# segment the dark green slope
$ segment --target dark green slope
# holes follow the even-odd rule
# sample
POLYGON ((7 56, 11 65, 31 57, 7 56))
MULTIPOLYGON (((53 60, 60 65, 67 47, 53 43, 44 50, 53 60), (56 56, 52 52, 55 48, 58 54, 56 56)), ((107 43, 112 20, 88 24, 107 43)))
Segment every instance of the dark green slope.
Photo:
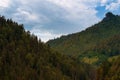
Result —
POLYGON ((104 40, 96 45, 95 47, 91 49, 86 51, 78 56, 78 59, 86 63, 93 64, 98 64, 96 65, 100 64, 105 61, 109 61, 109 59, 111 59, 120 55, 120 35, 116 35, 114 36, 113 36, 105 40, 104 40))
MULTIPOLYGON (((20 25, 13 21, 9 19, 6 20, 4 17, 0 17, 0 80, 93 80, 94 77, 95 76, 91 74, 91 68, 82 63, 80 63, 73 58, 65 56, 54 51, 50 49, 50 47, 38 40, 36 36, 30 34, 30 32, 26 32, 23 27, 23 25, 20 25), (90 77, 90 73, 91 75, 90 77)), ((94 68, 92 72, 93 74, 94 72, 94 68)))
POLYGON ((72 34, 65 36, 63 36, 59 38, 52 40, 48 41, 47 44, 48 44, 54 49, 61 52, 62 53, 69 55, 76 56, 78 56, 86 51, 87 51, 94 48, 96 45, 109 38, 115 35, 120 35, 120 16, 112 14, 113 13, 109 12, 105 15, 107 16, 100 22, 90 27, 83 31, 78 33, 72 34))
POLYGON ((97 67, 96 72, 98 73, 93 73, 95 76, 93 80, 119 80, 120 78, 120 16, 116 15, 113 15, 114 14, 110 13, 111 12, 107 13, 105 18, 100 22, 99 23, 92 26, 93 27, 88 28, 84 31, 78 33, 67 35, 69 36, 63 36, 60 38, 53 40, 48 41, 47 44, 49 44, 54 49, 63 53, 63 54, 70 55, 75 55, 78 59, 79 60, 85 63, 90 64, 94 64, 96 66, 97 64, 97 67))

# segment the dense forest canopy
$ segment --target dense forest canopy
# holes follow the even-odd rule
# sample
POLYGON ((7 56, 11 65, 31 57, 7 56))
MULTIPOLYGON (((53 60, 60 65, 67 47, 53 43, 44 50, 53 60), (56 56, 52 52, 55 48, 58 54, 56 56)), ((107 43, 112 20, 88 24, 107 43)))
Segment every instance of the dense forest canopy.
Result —
POLYGON ((89 77, 90 72, 86 72, 92 68, 87 67, 86 64, 81 63, 79 62, 75 59, 74 58, 63 55, 57 52, 52 50, 47 44, 45 44, 39 40, 38 40, 36 36, 32 35, 31 35, 29 31, 27 32, 24 30, 23 25, 17 24, 19 23, 14 22, 10 19, 5 19, 5 17, 4 16, 0 16, 0 80, 88 80, 88 79, 92 80, 93 79, 89 77))
POLYGON ((22 24, 18 24, 17 22, 12 21, 12 19, 5 19, 5 17, 4 16, 0 16, 0 80, 119 80, 120 78, 120 16, 112 14, 110 11, 103 20, 97 24, 93 25, 93 26, 88 28, 84 31, 66 36, 62 36, 62 37, 57 39, 48 41, 46 44, 42 42, 34 35, 29 32, 24 30, 24 26, 22 24))
POLYGON ((49 44, 53 49, 58 51, 66 55, 69 55, 77 57, 81 60, 91 64, 91 63, 95 64, 99 64, 101 61, 105 61, 108 57, 113 57, 111 56, 119 55, 120 53, 120 16, 112 14, 113 13, 109 12, 105 14, 107 15, 106 16, 103 20, 96 24, 92 26, 81 32, 76 33, 65 36, 63 36, 59 38, 52 40, 48 41, 47 44, 49 44))
POLYGON ((68 55, 76 57, 77 59, 78 60, 84 63, 91 64, 91 65, 99 67, 96 71, 97 71, 97 76, 96 80, 119 80, 120 78, 120 17, 119 15, 115 15, 110 12, 108 12, 103 20, 96 24, 92 26, 81 32, 76 33, 65 36, 63 36, 59 38, 48 41, 47 44, 49 44, 53 49, 58 51, 65 55, 68 55))
POLYGON ((76 33, 65 36, 63 36, 59 38, 48 41, 47 44, 48 44, 53 48, 56 50, 57 50, 65 54, 70 55, 78 55, 87 50, 88 50, 93 47, 97 44, 106 39, 111 37, 115 35, 119 35, 120 33, 120 16, 112 14, 113 13, 109 12, 105 15, 107 16, 100 22, 92 26, 81 32, 76 33))

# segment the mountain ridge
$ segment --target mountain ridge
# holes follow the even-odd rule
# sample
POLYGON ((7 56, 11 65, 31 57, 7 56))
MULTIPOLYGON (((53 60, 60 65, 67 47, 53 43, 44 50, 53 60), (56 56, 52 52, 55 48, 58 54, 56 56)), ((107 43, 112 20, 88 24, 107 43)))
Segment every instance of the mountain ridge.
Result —
POLYGON ((88 47, 88 50, 90 45, 90 48, 92 44, 93 48, 96 44, 97 43, 105 39, 106 38, 108 38, 115 35, 116 34, 120 34, 120 16, 112 14, 113 13, 109 12, 106 15, 106 16, 103 20, 96 24, 90 27, 83 31, 72 34, 65 36, 63 36, 59 38, 52 40, 48 41, 47 44, 48 44, 56 50, 68 55, 75 54, 75 55, 81 53, 83 51, 87 50, 88 47), (93 39, 95 38, 96 40, 93 39), (80 45, 82 46, 79 46, 80 45), (69 49, 71 50, 68 50, 69 49), (73 50, 74 49, 76 50, 73 50), (84 49, 86 50, 83 50, 84 49))
MULTIPOLYGON (((120 43, 120 37, 119 32, 117 33, 115 32, 120 30, 117 23, 117 29, 111 27, 113 32, 108 32, 111 33, 109 37, 103 36, 104 40, 102 40, 95 46, 93 46, 89 45, 88 49, 82 52, 84 52, 85 53, 80 53, 78 57, 71 56, 63 54, 57 51, 54 51, 53 48, 37 39, 37 37, 29 32, 24 30, 24 26, 15 22, 14 22, 10 19, 5 19, 5 17, 4 16, 0 16, 0 80, 119 80, 120 78, 120 66, 119 68, 120 60, 120 43), (100 64, 96 64, 96 59, 98 63, 100 64), (93 65, 94 64, 95 64, 99 66, 93 65), (89 63, 94 63, 92 64, 92 65, 89 63), (102 60, 97 59, 99 58, 102 60), (82 58, 82 59, 79 58, 83 57, 82 58)), ((80 40, 88 44, 90 44, 90 42, 91 41, 85 41, 86 38, 88 39, 97 35, 99 37, 98 35, 100 34, 104 35, 101 33, 97 33, 96 32, 96 26, 95 28, 91 28, 87 30, 88 32, 83 31, 82 34, 77 34, 72 37, 70 35, 69 38, 70 40, 71 38, 73 42, 74 40, 73 38, 74 36, 76 41, 76 39, 82 39, 82 37, 78 38, 77 36, 82 36, 87 37, 82 40, 80 40), (95 35, 92 34, 95 33, 97 34, 93 34, 95 35), (90 31, 93 30, 92 32, 90 31)), ((68 39, 68 38, 64 36, 62 40, 68 39)), ((101 31, 103 29, 97 29, 101 31)), ((75 46, 72 46, 73 50, 75 46)), ((104 34, 108 34, 109 33, 104 33, 104 34)), ((96 41, 96 39, 94 40, 92 41, 96 41)), ((94 42, 91 43, 92 45, 94 42)), ((64 46, 61 47, 64 48, 64 46)), ((70 50, 72 49, 67 49, 70 50)))

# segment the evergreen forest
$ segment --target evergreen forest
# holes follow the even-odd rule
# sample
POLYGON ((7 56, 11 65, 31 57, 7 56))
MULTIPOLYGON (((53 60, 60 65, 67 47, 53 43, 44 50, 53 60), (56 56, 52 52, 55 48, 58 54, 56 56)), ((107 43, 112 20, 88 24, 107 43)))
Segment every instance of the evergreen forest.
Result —
POLYGON ((108 12, 103 20, 96 24, 80 32, 67 35, 56 39, 50 40, 46 43, 43 42, 39 39, 35 35, 30 33, 30 31, 26 31, 23 24, 20 24, 16 22, 11 19, 7 19, 3 16, 0 16, 0 80, 120 80, 120 17, 119 15, 115 15, 110 12, 108 12))

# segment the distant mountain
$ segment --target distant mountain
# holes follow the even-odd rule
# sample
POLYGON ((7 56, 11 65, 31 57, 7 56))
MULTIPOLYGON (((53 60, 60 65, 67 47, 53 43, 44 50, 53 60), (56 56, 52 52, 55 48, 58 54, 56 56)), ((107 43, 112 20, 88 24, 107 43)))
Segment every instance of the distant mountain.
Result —
POLYGON ((63 36, 59 38, 52 40, 48 41, 47 44, 48 44, 55 50, 60 52, 64 54, 73 56, 78 57, 78 60, 79 58, 81 62, 82 61, 86 63, 95 64, 99 64, 107 59, 109 58, 107 57, 111 57, 115 55, 119 55, 120 53, 120 16, 112 14, 111 12, 108 12, 103 20, 96 24, 92 26, 81 32, 76 33, 65 36, 63 36))
POLYGON ((5 19, 5 17, 4 16, 0 16, 0 80, 93 80, 95 75, 91 74, 91 71, 92 73, 96 72, 89 66, 87 64, 81 63, 75 59, 74 58, 63 55, 55 51, 51 50, 51 48, 47 45, 38 40, 36 36, 32 35, 29 31, 27 32, 24 30, 23 25, 19 25, 18 23, 14 22, 10 19, 5 19), (92 69, 92 72, 91 70, 92 69))
POLYGON ((116 15, 113 15, 111 12, 107 13, 105 18, 100 22, 89 28, 84 31, 66 36, 63 36, 60 38, 53 40, 50 41, 46 44, 37 39, 37 37, 32 34, 31 35, 29 31, 26 32, 24 29, 22 23, 21 25, 15 22, 14 22, 10 19, 5 19, 5 17, 4 16, 0 16, 0 80, 120 80, 120 27, 120 16, 116 15), (62 52, 62 54, 58 52, 58 51, 62 52), (95 67, 94 65, 90 64, 95 64, 95 67), (58 50, 56 51, 53 50, 58 50))

